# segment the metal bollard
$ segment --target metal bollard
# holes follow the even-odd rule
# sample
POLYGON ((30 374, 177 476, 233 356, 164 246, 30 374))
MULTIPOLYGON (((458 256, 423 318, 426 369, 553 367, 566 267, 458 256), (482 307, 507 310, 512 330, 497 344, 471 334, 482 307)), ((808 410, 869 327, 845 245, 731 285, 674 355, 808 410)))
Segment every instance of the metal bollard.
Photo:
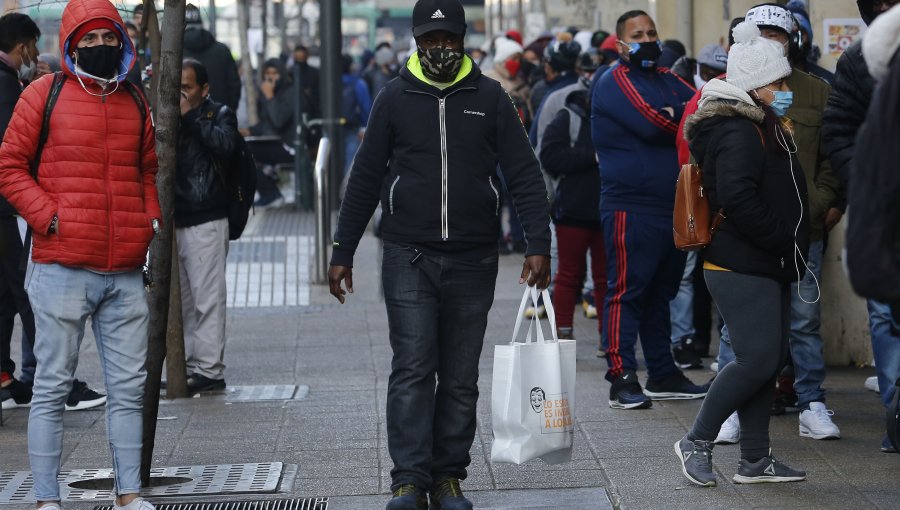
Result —
POLYGON ((322 284, 327 283, 328 260, 328 246, 330 242, 331 230, 330 224, 331 214, 329 203, 328 163, 331 143, 328 137, 322 137, 320 140, 314 169, 315 189, 316 236, 315 273, 315 283, 322 284))

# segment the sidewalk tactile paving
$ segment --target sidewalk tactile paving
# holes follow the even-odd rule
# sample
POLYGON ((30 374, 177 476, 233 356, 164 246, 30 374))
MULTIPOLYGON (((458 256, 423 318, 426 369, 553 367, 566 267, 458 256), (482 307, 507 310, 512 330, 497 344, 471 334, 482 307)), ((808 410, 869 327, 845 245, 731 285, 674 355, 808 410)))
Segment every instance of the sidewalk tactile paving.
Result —
POLYGON ((245 236, 230 245, 226 266, 226 283, 228 291, 227 306, 233 308, 275 307, 290 306, 308 306, 310 302, 310 265, 314 259, 314 240, 312 236, 278 236, 260 235, 258 236, 245 236))
POLYGON ((235 386, 229 387, 228 392, 227 401, 234 401, 247 402, 273 400, 302 400, 308 393, 309 389, 305 386, 301 386, 298 392, 298 386, 292 385, 259 385, 255 386, 235 386))
MULTIPOLYGON (((252 493, 271 493, 276 491, 282 474, 283 462, 265 463, 233 464, 168 467, 159 467, 151 470, 151 477, 186 478, 191 480, 185 483, 144 488, 141 495, 154 497, 188 495, 202 495, 252 493)), ((71 483, 95 480, 112 479, 113 475, 113 468, 79 469, 60 473, 61 496, 64 501, 107 500, 112 498, 112 489, 84 489, 70 487, 71 483)), ((16 472, 0 472, 0 504, 34 502, 33 483, 31 472, 25 471, 16 472)))

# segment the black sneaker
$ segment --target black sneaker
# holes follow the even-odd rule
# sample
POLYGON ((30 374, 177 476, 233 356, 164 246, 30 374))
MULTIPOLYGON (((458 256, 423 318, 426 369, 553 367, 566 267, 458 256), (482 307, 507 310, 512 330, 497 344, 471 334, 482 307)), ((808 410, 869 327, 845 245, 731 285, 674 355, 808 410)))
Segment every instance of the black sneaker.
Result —
POLYGON ((695 484, 706 487, 713 487, 717 485, 716 477, 712 470, 712 453, 713 443, 709 441, 696 440, 692 441, 685 436, 674 444, 674 449, 680 461, 683 473, 688 480, 695 484))
POLYGON ((648 380, 646 387, 646 395, 655 400, 696 399, 705 397, 708 390, 708 385, 699 386, 690 381, 682 372, 677 371, 661 381, 648 380))
POLYGON ((790 482, 806 480, 806 472, 793 469, 785 465, 774 457, 770 450, 769 455, 757 461, 752 463, 744 459, 740 459, 738 473, 733 476, 733 482, 742 484, 790 482))
POLYGON ((226 387, 225 379, 214 379, 208 378, 199 374, 193 374, 187 378, 187 386, 188 394, 192 395, 201 392, 224 391, 226 387))
POLYGON ((30 407, 32 396, 32 386, 12 378, 12 380, 10 384, 0 390, 0 400, 2 400, 0 407, 5 410, 23 407, 30 407))
POLYGON ((461 490, 458 479, 449 477, 438 480, 434 485, 430 492, 429 497, 431 506, 431 510, 472 510, 474 505, 464 496, 461 490))
POLYGON ((652 402, 642 390, 635 372, 630 370, 625 372, 616 378, 611 385, 610 389, 609 406, 614 409, 646 409, 652 407, 652 402))
POLYGON ((687 337, 680 340, 677 344, 673 346, 673 355, 677 366, 682 369, 702 369, 703 365, 701 357, 696 352, 693 347, 693 338, 687 337))
POLYGON ((65 410, 69 411, 78 410, 84 410, 93 408, 104 405, 107 401, 107 397, 89 388, 85 382, 74 379, 73 386, 65 405, 65 410))
POLYGON ((425 491, 411 484, 407 484, 399 486, 392 494, 392 499, 386 504, 386 510, 429 510, 428 501, 425 491))

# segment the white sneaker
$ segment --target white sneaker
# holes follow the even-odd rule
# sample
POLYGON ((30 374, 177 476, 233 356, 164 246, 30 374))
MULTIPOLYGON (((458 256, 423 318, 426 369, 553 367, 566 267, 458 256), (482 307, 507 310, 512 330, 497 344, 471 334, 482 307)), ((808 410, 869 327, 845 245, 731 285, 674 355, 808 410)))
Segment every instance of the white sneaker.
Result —
POLYGON ((719 369, 719 365, 718 361, 712 361, 710 365, 710 370, 714 372, 718 373, 719 369))
POLYGON ((739 442, 740 434, 740 424, 737 412, 733 412, 722 425, 718 434, 714 442, 717 444, 735 444, 739 442))
POLYGON ((835 412, 827 409, 823 402, 811 402, 808 409, 802 411, 799 417, 799 433, 801 437, 807 437, 815 439, 836 439, 841 437, 839 428, 833 422, 831 418, 835 412))
POLYGON ((113 506, 115 510, 156 510, 156 507, 142 497, 138 497, 126 505, 122 506, 115 504, 115 501, 113 506))
POLYGON ((879 388, 878 383, 877 376, 867 377, 865 381, 864 387, 869 390, 874 392, 879 393, 879 388))

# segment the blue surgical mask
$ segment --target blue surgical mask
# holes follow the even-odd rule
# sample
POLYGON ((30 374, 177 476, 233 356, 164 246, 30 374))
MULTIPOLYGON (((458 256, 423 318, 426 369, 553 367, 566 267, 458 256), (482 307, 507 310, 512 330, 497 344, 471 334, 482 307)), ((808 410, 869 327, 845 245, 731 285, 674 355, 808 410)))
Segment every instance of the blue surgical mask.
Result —
POLYGON ((793 98, 793 91, 778 91, 769 89, 765 89, 773 93, 774 99, 770 105, 777 117, 782 117, 786 115, 787 110, 791 107, 793 98))

